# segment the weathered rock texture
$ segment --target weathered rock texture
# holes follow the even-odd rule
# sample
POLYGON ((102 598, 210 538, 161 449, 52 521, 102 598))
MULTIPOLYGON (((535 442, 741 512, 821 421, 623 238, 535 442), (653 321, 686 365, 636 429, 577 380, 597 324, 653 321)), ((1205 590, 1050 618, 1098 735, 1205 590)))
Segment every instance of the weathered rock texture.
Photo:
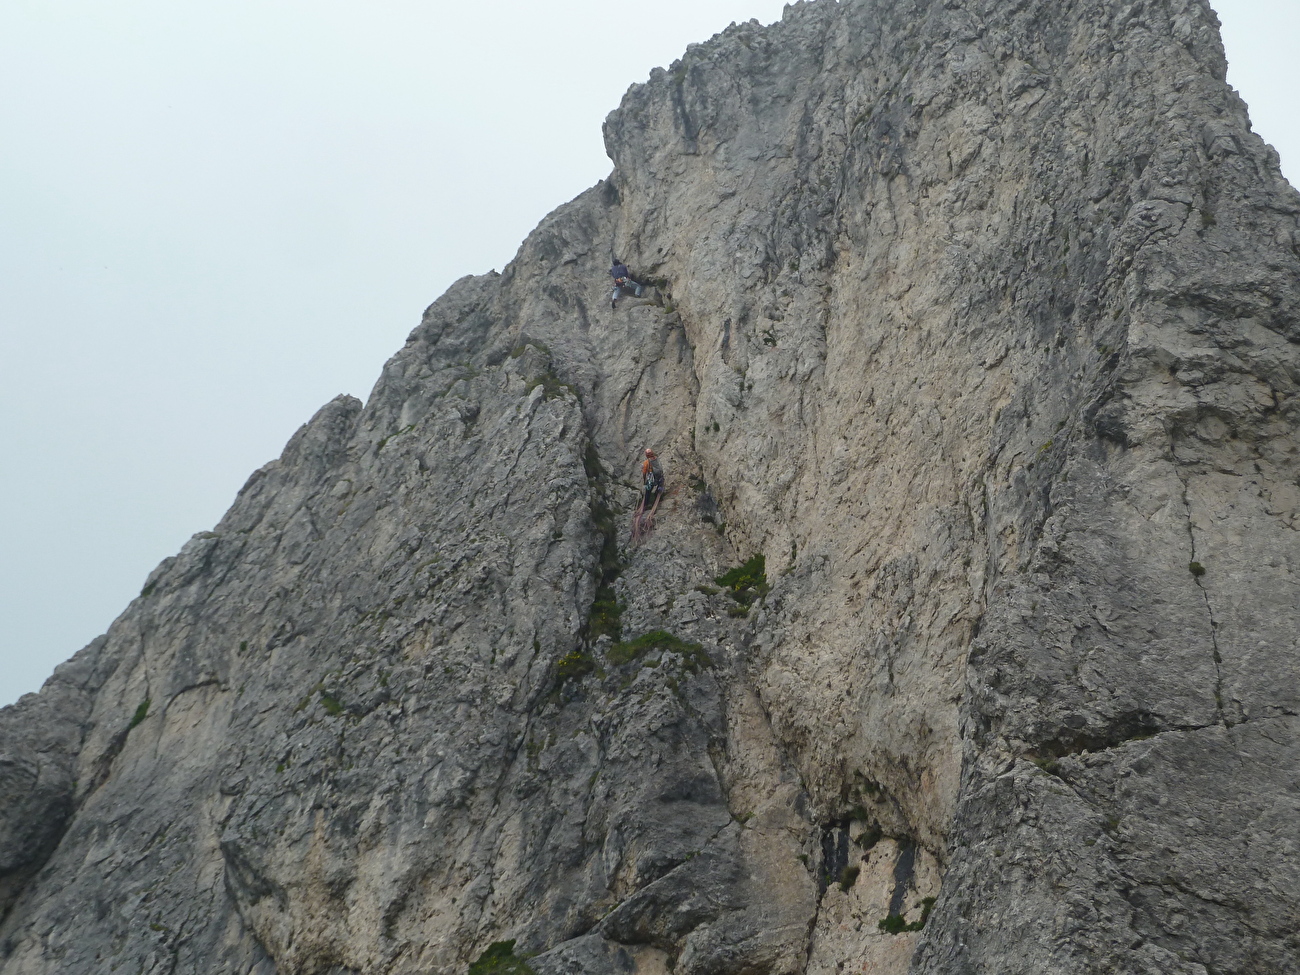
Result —
POLYGON ((163 564, 112 629, 0 718, 0 973, 460 974, 490 943, 511 939, 539 975, 638 973, 1293 973, 1300 969, 1300 201, 1228 86, 1215 16, 1203 0, 824 0, 792 6, 777 26, 736 25, 631 91, 605 126, 613 176, 544 220, 503 274, 464 279, 432 306, 366 402, 332 401, 246 486, 222 523, 163 564), (641 548, 628 540, 638 449, 658 446, 672 485, 656 529, 641 548), (772 589, 746 612, 712 578, 761 552, 772 589), (605 269, 618 255, 656 286, 610 310, 605 269), (614 641, 668 631, 640 657, 614 641))

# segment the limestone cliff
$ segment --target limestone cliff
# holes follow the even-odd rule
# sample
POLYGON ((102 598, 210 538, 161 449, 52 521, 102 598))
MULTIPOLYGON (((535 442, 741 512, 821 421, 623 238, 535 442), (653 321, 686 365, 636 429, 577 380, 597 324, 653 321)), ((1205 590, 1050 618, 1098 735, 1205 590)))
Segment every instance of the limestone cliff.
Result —
POLYGON ((502 274, 463 279, 430 308, 364 404, 345 396, 325 406, 243 490, 222 522, 161 565, 108 632, 0 718, 0 974, 227 973, 234 975, 458 975, 498 941, 539 975, 924 973, 1254 975, 1300 971, 1300 203, 1228 85, 1215 16, 1203 0, 822 0, 791 6, 779 25, 736 25, 631 90, 605 125, 612 177, 546 218, 502 274), (639 548, 628 538, 639 451, 661 453, 671 486, 656 528, 639 548), (605 268, 617 255, 654 286, 610 309, 605 268))

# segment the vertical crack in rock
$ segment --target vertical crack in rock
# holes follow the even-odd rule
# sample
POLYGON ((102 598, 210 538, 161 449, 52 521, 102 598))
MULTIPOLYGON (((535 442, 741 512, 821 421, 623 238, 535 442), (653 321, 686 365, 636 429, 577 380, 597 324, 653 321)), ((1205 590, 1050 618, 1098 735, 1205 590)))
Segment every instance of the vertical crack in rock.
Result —
POLYGON ((1193 512, 1189 492, 1189 476, 1179 472, 1179 476, 1183 489, 1182 498, 1187 522, 1190 553, 1189 571, 1203 598, 1209 623, 1209 631, 1212 643, 1212 653, 1215 670, 1215 682, 1214 697, 1219 723, 1229 725, 1224 709, 1223 702, 1222 660, 1218 640, 1218 624, 1215 618, 1209 592, 1204 583, 1203 578, 1205 570, 1198 559, 1193 512))

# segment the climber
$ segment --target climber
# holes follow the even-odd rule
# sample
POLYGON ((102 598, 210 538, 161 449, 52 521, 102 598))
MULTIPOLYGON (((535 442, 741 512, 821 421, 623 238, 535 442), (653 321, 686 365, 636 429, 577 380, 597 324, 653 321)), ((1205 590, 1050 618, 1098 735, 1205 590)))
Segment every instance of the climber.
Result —
POLYGON ((627 266, 615 258, 609 273, 614 280, 614 287, 611 298, 611 309, 616 308, 617 299, 627 290, 631 290, 636 297, 642 297, 645 286, 634 281, 627 266))
POLYGON ((639 542, 643 535, 654 528, 654 516, 664 493, 664 476, 662 467, 654 451, 647 447, 644 452, 645 456, 641 469, 642 483, 642 498, 633 519, 632 539, 634 543, 639 542))

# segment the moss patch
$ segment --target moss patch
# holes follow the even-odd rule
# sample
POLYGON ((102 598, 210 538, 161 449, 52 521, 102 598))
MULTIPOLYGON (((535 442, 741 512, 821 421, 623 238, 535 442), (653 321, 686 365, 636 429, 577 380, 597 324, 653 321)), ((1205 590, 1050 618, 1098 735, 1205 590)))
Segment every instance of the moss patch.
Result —
POLYGON ((473 963, 469 966, 468 975, 534 975, 534 971, 523 958, 518 957, 514 952, 515 940, 511 939, 507 941, 495 942, 473 963))
POLYGON ((732 599, 742 606, 747 606, 766 595, 770 590, 765 573, 765 556, 760 553, 741 565, 730 570, 713 581, 728 592, 732 599))
POLYGON ((146 698, 137 708, 130 723, 128 730, 134 729, 145 720, 148 714, 151 703, 150 699, 146 698))

